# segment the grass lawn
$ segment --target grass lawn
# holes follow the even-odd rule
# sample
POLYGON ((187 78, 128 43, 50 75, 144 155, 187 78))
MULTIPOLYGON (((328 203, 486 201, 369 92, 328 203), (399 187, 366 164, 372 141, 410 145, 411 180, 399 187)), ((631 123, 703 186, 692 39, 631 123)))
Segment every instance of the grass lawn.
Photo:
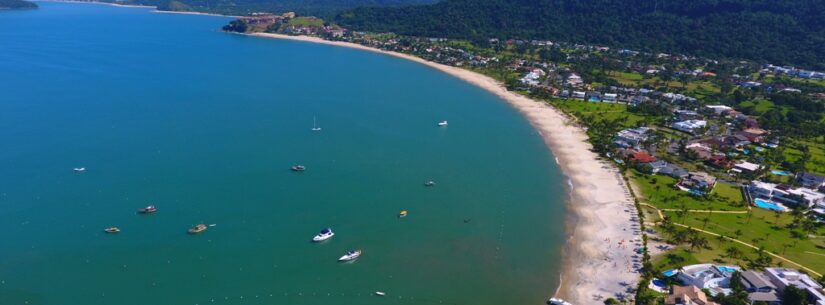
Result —
POLYGON ((292 18, 288 21, 288 25, 301 26, 322 27, 323 25, 323 20, 318 18, 312 17, 295 17, 297 18, 292 18))
MULTIPOLYGON (((748 214, 691 213, 680 219, 675 212, 665 212, 676 222, 724 235, 758 246, 763 246, 766 250, 776 253, 821 273, 825 273, 825 244, 825 228, 820 228, 813 234, 817 237, 800 239, 792 236, 791 231, 784 226, 794 221, 788 213, 780 213, 778 220, 775 213, 764 209, 754 208, 749 220, 748 214), (706 225, 704 221, 705 217, 709 219, 706 225), (741 231, 741 235, 737 236, 737 230, 741 231)), ((753 250, 745 252, 749 254, 753 250)), ((716 239, 712 237, 708 239, 716 239)))
POLYGON ((627 105, 610 103, 591 102, 573 99, 555 99, 550 102, 558 108, 584 121, 595 119, 620 120, 625 127, 635 127, 637 122, 644 121, 644 117, 627 111, 627 105))
POLYGON ((754 107, 755 115, 761 115, 769 110, 774 108, 774 103, 768 100, 759 99, 761 100, 745 101, 739 104, 740 107, 754 107))
POLYGON ((792 143, 785 143, 786 148, 784 149, 785 159, 791 162, 795 161, 802 157, 803 153, 795 147, 798 145, 807 145, 811 156, 810 160, 806 164, 807 171, 822 175, 825 175, 825 145, 820 142, 804 141, 795 141, 792 143))
POLYGON ((629 171, 629 175, 640 189, 642 194, 636 194, 643 200, 661 209, 681 209, 683 206, 690 210, 705 210, 712 209, 718 211, 745 211, 747 209, 738 187, 718 182, 708 199, 693 196, 686 192, 673 187, 678 181, 674 178, 668 176, 658 175, 653 175, 645 176, 640 172, 634 169, 629 171))
POLYGON ((691 250, 688 246, 682 245, 678 246, 667 252, 656 256, 651 259, 655 269, 661 272, 677 268, 688 265, 703 263, 713 263, 727 265, 738 265, 743 267, 747 265, 746 257, 756 257, 755 250, 731 241, 721 241, 715 237, 707 235, 703 235, 708 241, 708 248, 691 250), (742 256, 735 258, 731 258, 725 251, 731 247, 738 248, 742 256))
POLYGON ((694 80, 686 84, 686 85, 677 80, 672 80, 665 82, 657 76, 646 77, 638 73, 632 72, 610 71, 608 76, 625 86, 641 87, 648 86, 666 86, 672 88, 680 88, 686 90, 687 94, 701 99, 708 95, 720 92, 720 88, 711 82, 704 80, 694 80))

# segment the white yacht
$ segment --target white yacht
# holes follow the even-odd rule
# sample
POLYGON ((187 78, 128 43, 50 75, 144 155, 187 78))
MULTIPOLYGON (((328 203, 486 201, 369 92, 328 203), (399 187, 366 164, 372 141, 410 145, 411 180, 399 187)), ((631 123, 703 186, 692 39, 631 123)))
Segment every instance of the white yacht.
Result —
POLYGON ((572 304, 559 298, 550 298, 547 302, 547 304, 552 305, 572 305, 572 304))
POLYGON ((335 235, 331 228, 325 228, 320 231, 320 233, 313 237, 313 242, 318 242, 327 240, 331 238, 335 235))
POLYGON ((322 128, 317 126, 316 122, 316 118, 314 116, 313 121, 313 128, 310 130, 315 131, 321 131, 322 129, 322 128))
POLYGON ((73 168, 73 171, 76 172, 80 173, 81 172, 85 172, 86 170, 86 168, 84 167, 80 167, 76 168, 73 168))
POLYGON ((447 124, 449 123, 445 120, 446 121, 442 121, 438 123, 438 126, 442 126, 441 127, 449 125, 447 124))
POLYGON ((350 250, 343 256, 339 258, 339 261, 345 262, 348 261, 352 261, 358 258, 362 254, 362 250, 350 250))

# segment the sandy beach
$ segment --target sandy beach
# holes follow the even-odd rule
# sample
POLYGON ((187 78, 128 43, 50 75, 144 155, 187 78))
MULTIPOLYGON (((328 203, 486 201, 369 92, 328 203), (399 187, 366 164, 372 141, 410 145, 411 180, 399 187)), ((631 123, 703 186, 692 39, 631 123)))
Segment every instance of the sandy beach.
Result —
MULTIPOLYGON (((575 125, 561 112, 546 104, 509 91, 498 81, 482 74, 459 68, 431 62, 409 55, 381 50, 347 42, 329 41, 314 37, 261 33, 256 33, 251 36, 309 42, 359 49, 410 60, 444 72, 484 89, 500 97, 523 114, 540 133, 558 161, 565 175, 569 178, 571 190, 569 209, 571 216, 568 221, 569 239, 564 251, 565 266, 561 277, 563 282, 555 295, 575 304, 602 304, 605 298, 634 297, 630 289, 635 289, 639 277, 640 257, 633 251, 641 245, 641 236, 635 207, 627 186, 616 168, 612 163, 601 160, 592 152, 583 129, 575 125)), ((548 298, 552 293, 553 287, 548 287, 548 298)))

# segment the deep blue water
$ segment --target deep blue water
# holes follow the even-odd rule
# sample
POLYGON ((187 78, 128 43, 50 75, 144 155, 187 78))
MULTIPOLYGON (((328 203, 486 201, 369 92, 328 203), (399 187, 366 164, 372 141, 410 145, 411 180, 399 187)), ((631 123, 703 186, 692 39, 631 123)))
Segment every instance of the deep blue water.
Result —
POLYGON ((0 297, 0 304, 445 304, 539 304, 557 288, 566 194, 562 177, 542 139, 517 112, 491 94, 442 73, 408 61, 362 51, 315 44, 247 37, 218 32, 228 18, 154 13, 149 10, 98 5, 41 2, 38 10, 0 12, 0 297), (365 255, 353 264, 338 264, 335 259, 351 248, 363 248, 365 255), (309 238, 328 225, 338 234, 329 242, 311 245, 309 238), (191 236, 185 231, 196 223, 216 224, 201 235, 191 236), (135 210, 152 203, 160 209, 156 215, 136 215, 135 210), (122 233, 108 236, 101 231, 108 226, 120 226, 122 233), (305 173, 292 173, 287 168, 298 163, 308 166, 305 173), (314 116, 324 131, 310 132, 314 116), (436 127, 440 120, 450 120, 449 128, 436 127), (72 167, 87 167, 86 173, 72 173, 72 167), (405 219, 395 217, 401 209, 410 211, 405 219), (430 189, 421 184, 429 179, 438 183, 430 189), (384 298, 371 295, 378 290, 388 293, 384 298))

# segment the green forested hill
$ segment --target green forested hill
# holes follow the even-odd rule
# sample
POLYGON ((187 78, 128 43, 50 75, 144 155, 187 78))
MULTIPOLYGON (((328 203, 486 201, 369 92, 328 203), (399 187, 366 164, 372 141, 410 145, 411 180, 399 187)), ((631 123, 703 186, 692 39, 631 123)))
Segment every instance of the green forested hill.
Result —
POLYGON ((38 6, 34 3, 28 1, 20 0, 0 0, 0 10, 9 9, 26 9, 37 8, 38 6))
MULTIPOLYGON (((127 0, 126 3, 156 6, 161 9, 183 11, 193 11, 240 15, 255 12, 277 12, 294 11, 300 14, 305 14, 326 16, 342 10, 358 7, 395 7, 409 5, 433 4, 438 0, 127 0)), ((108 2, 113 2, 116 0, 101 0, 108 2)), ((117 3, 125 3, 122 1, 117 3)))
POLYGON ((394 8, 358 8, 341 13, 336 18, 336 22, 357 30, 388 31, 411 35, 456 38, 504 38, 545 39, 571 42, 601 44, 653 51, 686 53, 699 56, 745 58, 783 64, 797 64, 813 68, 825 68, 825 1, 819 0, 544 0, 445 0, 436 4, 394 8))

